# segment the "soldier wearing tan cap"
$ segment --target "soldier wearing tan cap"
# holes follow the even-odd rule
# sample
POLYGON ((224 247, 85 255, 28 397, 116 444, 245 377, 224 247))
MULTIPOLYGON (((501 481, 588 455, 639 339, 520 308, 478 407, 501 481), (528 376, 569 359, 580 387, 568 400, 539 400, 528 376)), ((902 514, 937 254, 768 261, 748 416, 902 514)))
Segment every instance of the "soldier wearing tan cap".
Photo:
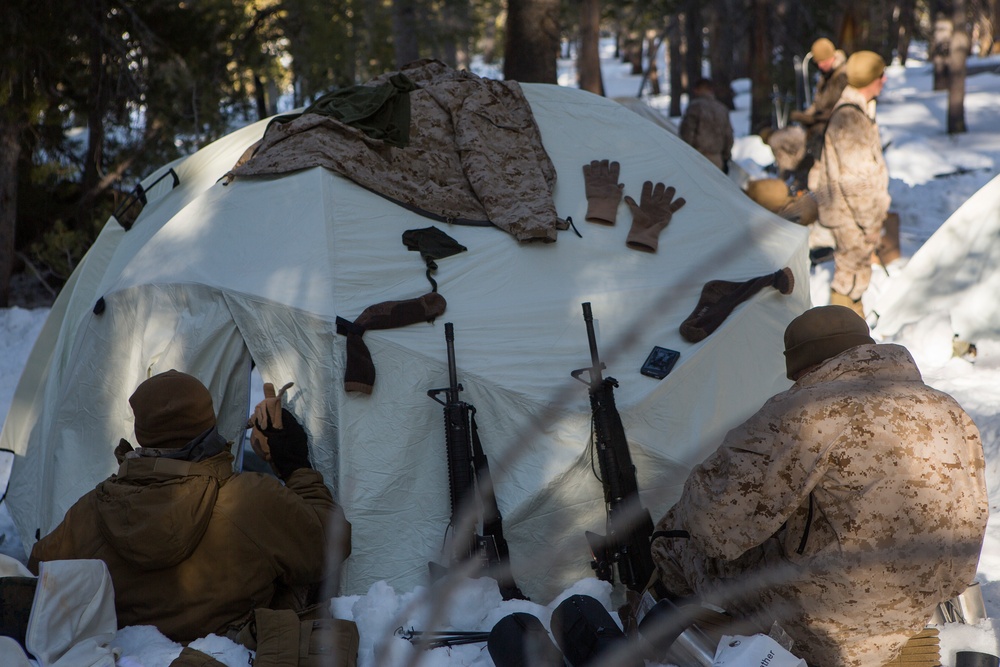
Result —
POLYGON ((886 63, 879 55, 870 51, 859 51, 849 58, 846 67, 848 83, 829 120, 824 139, 824 148, 820 159, 809 172, 809 186, 816 197, 819 209, 819 224, 832 230, 836 244, 834 254, 835 269, 831 285, 831 303, 848 306, 863 316, 862 297, 870 282, 872 254, 877 246, 891 201, 888 191, 889 177, 875 115, 875 100, 884 88, 886 63))
POLYGON ((804 187, 810 167, 820 157, 823 146, 823 138, 829 118, 847 83, 846 68, 847 57, 843 51, 836 48, 832 41, 826 38, 820 38, 814 42, 810 51, 813 61, 819 71, 814 97, 810 105, 802 111, 793 111, 789 116, 790 120, 801 125, 805 130, 805 155, 798 168, 798 178, 804 187))
POLYGON ((891 662, 909 638, 923 629, 937 605, 963 592, 975 576, 988 514, 983 451, 977 426, 953 398, 926 385, 908 350, 896 344, 875 344, 864 320, 843 306, 820 306, 807 311, 789 323, 784 336, 786 373, 795 384, 768 400, 758 412, 728 433, 720 447, 689 474, 680 499, 656 525, 652 550, 660 582, 674 596, 695 596, 726 609, 765 633, 776 620, 795 642, 792 651, 811 665, 867 667, 891 662))

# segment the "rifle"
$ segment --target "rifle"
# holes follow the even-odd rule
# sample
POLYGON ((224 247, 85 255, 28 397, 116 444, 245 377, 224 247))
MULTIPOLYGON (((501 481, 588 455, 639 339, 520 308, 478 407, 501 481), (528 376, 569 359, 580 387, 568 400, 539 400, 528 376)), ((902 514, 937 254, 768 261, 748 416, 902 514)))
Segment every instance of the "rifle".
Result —
POLYGON ((607 512, 606 537, 587 530, 586 536, 593 555, 591 565, 598 578, 613 583, 613 570, 616 566, 619 581, 631 590, 640 593, 644 590, 655 569, 650 550, 650 542, 654 527, 649 511, 641 505, 635 473, 621 419, 614 402, 614 390, 619 384, 613 377, 603 378, 601 371, 607 367, 599 360, 590 302, 582 303, 589 342, 592 366, 570 372, 572 377, 588 385, 592 414, 593 443, 596 447, 607 512), (588 380, 581 377, 585 371, 589 376, 588 380))
MULTIPOLYGON (((486 457, 482 447, 474 417, 475 407, 459 399, 459 393, 464 388, 458 383, 455 360, 453 323, 445 323, 449 376, 449 387, 427 390, 428 396, 445 407, 444 412, 451 509, 450 525, 453 531, 452 552, 452 564, 470 560, 478 562, 479 568, 495 577, 504 600, 527 599, 514 582, 510 569, 508 545, 503 534, 502 519, 497 503, 486 457), (476 505, 476 494, 481 505, 482 534, 475 533, 475 524, 463 519, 470 508, 476 505), (438 397, 445 393, 445 401, 438 397)), ((434 563, 430 563, 431 577, 437 579, 445 569, 434 563)))

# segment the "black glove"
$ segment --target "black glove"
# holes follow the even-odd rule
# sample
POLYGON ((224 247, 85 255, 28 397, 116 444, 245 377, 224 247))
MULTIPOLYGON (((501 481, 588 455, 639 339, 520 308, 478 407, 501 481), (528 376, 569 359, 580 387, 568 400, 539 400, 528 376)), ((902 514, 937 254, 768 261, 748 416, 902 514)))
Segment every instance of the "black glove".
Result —
POLYGON ((282 428, 269 428, 261 429, 267 440, 270 453, 270 462, 278 476, 282 479, 287 479, 290 474, 299 469, 312 467, 309 458, 306 432, 293 414, 286 409, 282 408, 282 428))

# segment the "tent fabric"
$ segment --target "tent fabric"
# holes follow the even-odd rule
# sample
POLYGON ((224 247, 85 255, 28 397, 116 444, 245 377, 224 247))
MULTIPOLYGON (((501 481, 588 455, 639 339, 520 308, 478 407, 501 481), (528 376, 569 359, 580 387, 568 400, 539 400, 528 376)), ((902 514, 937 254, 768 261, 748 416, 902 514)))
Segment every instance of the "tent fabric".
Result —
POLYGON ((437 224, 468 251, 439 260, 436 278, 449 309, 438 321, 365 333, 380 379, 370 396, 344 392, 345 339, 336 334, 336 316, 357 314, 374 302, 417 297, 427 291, 424 270, 400 241, 403 231, 427 226, 428 221, 321 167, 274 178, 217 182, 263 131, 266 121, 249 126, 172 165, 181 182, 175 189, 154 192, 130 232, 110 221, 57 300, 21 377, 0 442, 17 453, 7 502, 25 545, 51 530, 74 501, 115 469, 114 445, 134 429, 126 398, 145 377, 174 367, 204 380, 220 413, 220 432, 239 444, 245 434, 252 359, 265 383, 296 382, 285 398, 310 435, 313 465, 323 473, 353 525, 353 551, 345 566, 342 594, 360 594, 382 579, 401 591, 428 584, 428 562, 441 562, 450 514, 442 409, 426 392, 448 384, 444 322, 453 322, 460 397, 473 405, 504 523, 515 581, 535 601, 545 600, 592 573, 584 531, 605 532, 604 497, 591 454, 588 392, 569 372, 591 364, 581 302, 591 302, 605 374, 620 381, 616 395, 645 505, 657 518, 676 500, 688 471, 714 449, 728 429, 749 416, 771 395, 786 388, 781 338, 786 324, 809 306, 809 290, 798 287, 788 297, 769 289, 740 304, 714 333, 695 345, 684 341, 678 329, 710 279, 742 281, 789 266, 799 286, 808 285, 807 231, 754 205, 725 175, 679 139, 612 101, 575 89, 539 84, 522 85, 558 175, 553 198, 559 215, 580 221, 550 244, 522 244, 498 229, 437 224), (627 210, 623 205, 617 226, 587 224, 582 166, 594 159, 618 159, 626 193, 638 194, 644 180, 664 181, 688 201, 661 236, 658 253, 640 253, 625 247, 627 210), (657 381, 638 372, 653 345, 679 350, 681 359, 667 378, 657 381))
POLYGON ((997 239, 1000 228, 1000 175, 988 183, 962 205, 913 255, 902 269, 887 280, 871 308, 878 316, 872 331, 883 337, 894 336, 904 326, 918 321, 930 313, 946 312, 950 314, 952 329, 960 339, 974 342, 984 337, 995 337, 1000 331, 1000 301, 995 297, 1000 291, 1000 243, 997 239))
POLYGON ((99 560, 86 559, 67 561, 52 561, 40 564, 38 583, 26 634, 25 646, 42 667, 115 667, 116 656, 109 645, 118 628, 111 577, 104 562, 99 560))

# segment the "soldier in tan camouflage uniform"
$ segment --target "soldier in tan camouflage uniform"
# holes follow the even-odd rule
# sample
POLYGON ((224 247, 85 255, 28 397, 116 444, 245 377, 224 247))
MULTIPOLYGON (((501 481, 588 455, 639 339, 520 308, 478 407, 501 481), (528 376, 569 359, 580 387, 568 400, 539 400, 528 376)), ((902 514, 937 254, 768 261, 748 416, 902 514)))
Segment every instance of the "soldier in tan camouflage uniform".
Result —
POLYGON ((728 433, 719 449, 689 474, 681 499, 656 525, 659 531, 686 531, 689 537, 659 537, 653 541, 653 554, 662 583, 676 595, 696 595, 757 622, 763 631, 776 619, 795 641, 793 651, 813 666, 878 666, 892 659, 910 636, 923 629, 936 605, 961 593, 974 580, 988 513, 982 445, 974 422, 952 398, 925 385, 911 356, 901 345, 873 343, 864 320, 840 305, 813 308, 791 322, 785 333, 786 372, 795 385, 770 399, 755 415, 728 433))
POLYGON ((731 152, 734 141, 734 135, 729 115, 729 109, 715 98, 711 81, 702 78, 693 85, 691 93, 691 99, 680 124, 679 133, 682 139, 701 153, 719 168, 728 173, 728 164, 731 158, 731 152))
POLYGON ((822 150, 823 139, 830 116, 848 83, 846 69, 847 58, 844 52, 835 48, 834 44, 827 38, 820 38, 811 46, 811 54, 820 74, 812 103, 804 110, 790 113, 790 119, 803 125, 807 133, 806 143, 808 152, 813 159, 818 158, 822 150))
POLYGON ((863 316, 861 300, 870 282, 872 260, 891 201, 888 191, 889 178, 874 112, 874 101, 885 84, 885 61, 871 51, 861 51, 852 55, 847 64, 848 83, 829 120, 822 156, 809 173, 809 185, 816 197, 819 209, 819 223, 832 231, 836 244, 834 255, 835 270, 831 285, 831 303, 850 307, 863 316))

